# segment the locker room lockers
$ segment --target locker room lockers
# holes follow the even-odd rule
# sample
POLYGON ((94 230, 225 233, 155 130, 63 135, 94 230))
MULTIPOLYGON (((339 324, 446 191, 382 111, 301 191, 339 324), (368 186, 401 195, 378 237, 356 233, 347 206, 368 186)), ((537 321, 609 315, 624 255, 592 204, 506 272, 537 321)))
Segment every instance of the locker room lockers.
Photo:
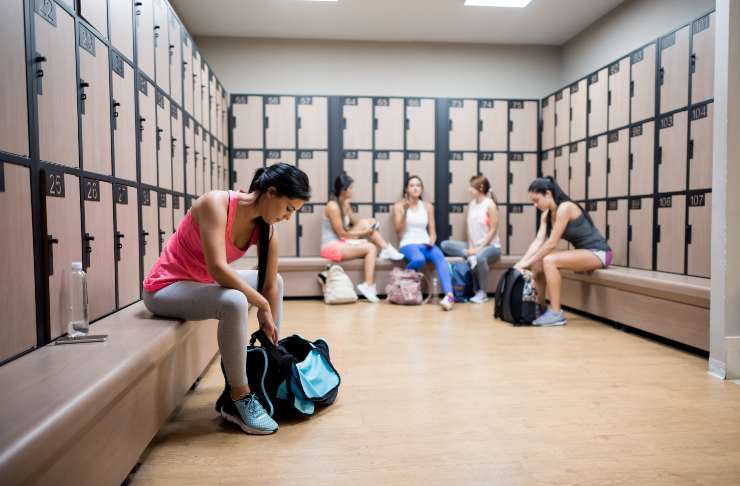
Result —
POLYGON ((209 97, 210 81, 209 76, 210 71, 204 59, 201 56, 201 66, 202 66, 200 79, 201 93, 201 123, 205 131, 210 131, 210 125, 209 121, 210 117, 210 102, 209 97))
POLYGON ((609 197, 626 197, 629 192, 629 183, 630 171, 629 167, 630 156, 629 149, 630 133, 628 127, 620 130, 611 132, 607 135, 608 150, 607 167, 607 189, 609 197))
POLYGON ((435 101, 431 99, 406 98, 406 148, 409 150, 434 150, 435 146, 435 101))
POLYGON ((136 39, 138 66, 150 79, 155 79, 155 61, 154 38, 154 8, 153 4, 155 0, 136 0, 135 5, 136 39))
POLYGON ((157 184, 157 146, 156 141, 157 137, 156 116, 156 93, 153 85, 140 75, 137 80, 138 84, 139 110, 138 130, 139 134, 141 182, 147 184, 154 186, 157 184))
POLYGON ((450 151, 474 151, 478 149, 478 104, 477 100, 465 99, 453 99, 449 101, 449 147, 450 151))
POLYGON ((196 146, 195 148, 194 126, 194 122, 192 118, 186 115, 183 115, 184 119, 185 143, 184 148, 185 166, 186 192, 189 194, 196 194, 195 173, 196 167, 195 156, 196 146))
POLYGON ((110 96, 108 48, 101 42, 83 25, 79 24, 79 46, 78 51, 80 70, 79 92, 82 133, 82 157, 84 170, 106 175, 111 175, 111 138, 110 131, 105 128, 110 126, 110 96))
MULTIPOLYGON (((435 184, 436 180, 435 171, 435 154, 432 152, 406 152, 406 173, 403 181, 407 181, 409 176, 416 175, 420 177, 424 183, 424 197, 426 201, 434 203, 435 199, 435 184)), ((397 199, 400 199, 401 195, 399 192, 397 199)))
POLYGON ((4 324, 0 329, 0 362, 34 347, 37 343, 36 322, 36 309, 32 223, 30 170, 26 167, 16 166, 0 161, 0 206, 4 209, 0 214, 0 231, 4 236, 0 241, 0 253, 3 257, 3 270, 7 276, 0 281, 0 293, 3 297, 4 324))
POLYGON ((570 170, 569 147, 558 147, 555 151, 555 162, 554 164, 555 168, 554 177, 556 182, 566 193, 570 191, 569 187, 570 181, 570 170))
POLYGON ((479 125, 479 142, 481 151, 506 151, 508 147, 508 143, 507 136, 509 115, 508 110, 509 103, 504 100, 479 100, 479 107, 480 116, 479 125))
POLYGON ((112 51, 111 56, 112 103, 113 115, 113 136, 115 173, 116 177, 130 181, 136 181, 136 137, 137 127, 135 113, 135 78, 133 68, 116 53, 112 51))
POLYGON ((55 339, 67 332, 65 318, 65 295, 63 291, 64 283, 70 270, 72 262, 82 262, 82 257, 80 199, 80 181, 77 176, 49 170, 44 173, 46 228, 46 253, 48 284, 50 338, 55 339))
POLYGON ((714 120, 713 103, 706 103, 700 105, 692 106, 690 113, 690 140, 688 148, 689 154, 689 189, 693 190, 698 189, 707 189, 712 187, 713 143, 713 124, 714 120))
POLYGON ((141 236, 142 242, 142 249, 143 272, 145 276, 149 274, 159 255, 158 238, 159 238, 157 197, 156 192, 146 189, 142 189, 140 193, 141 204, 142 224, 141 236))
POLYGON ((607 218, 606 201, 588 201, 585 206, 585 208, 593 222, 595 227, 597 228, 600 234, 606 237, 607 233, 607 218))
POLYGON ((381 150, 402 150, 404 146, 404 101, 402 98, 374 98, 374 126, 375 148, 381 150))
POLYGON ((535 101, 521 101, 516 100, 509 101, 510 115, 509 127, 510 135, 509 151, 536 151, 538 146, 537 139, 538 115, 538 103, 535 101))
POLYGON ((660 96, 660 113, 665 113, 685 107, 688 103, 689 77, 689 45, 690 27, 688 26, 661 38, 659 43, 660 47, 660 69, 659 74, 660 96))
POLYGON ((196 144, 199 148, 200 164, 196 166, 196 186, 199 196, 207 192, 206 183, 206 170, 209 170, 209 147, 206 141, 207 137, 207 133, 203 130, 200 130, 200 135, 196 134, 196 144))
POLYGON ((301 96, 297 98, 298 110, 298 117, 297 121, 298 135, 298 147, 302 149, 323 150, 328 149, 328 101, 326 97, 301 96))
POLYGON ((173 226, 174 228, 173 218, 172 195, 162 192, 157 193, 159 214, 159 228, 158 232, 160 253, 163 251, 170 237, 173 233, 173 226))
POLYGON ((288 164, 295 165, 296 161, 296 152, 289 150, 265 150, 265 165, 268 166, 272 165, 276 163, 281 162, 288 164))
POLYGON ((710 278, 711 269, 711 203, 712 195, 709 191, 705 193, 689 193, 688 198, 688 207, 687 248, 687 273, 690 275, 710 278))
MULTIPOLYGON (((199 52, 193 47, 192 54, 192 67, 193 89, 193 104, 192 113, 194 118, 199 124, 202 123, 202 99, 203 93, 201 76, 202 74, 202 61, 199 52)), ((260 118, 263 118, 263 112, 260 113, 260 118)))
POLYGON ((588 135, 592 136, 604 133, 607 129, 608 115, 609 70, 606 68, 601 70, 589 77, 588 114, 588 135))
MULTIPOLYGON (((264 101, 265 117, 265 140, 266 148, 275 149, 290 149, 295 148, 296 144, 295 107, 295 98, 288 96, 266 96, 264 101)), ((208 116, 204 107, 204 120, 208 116)), ((203 123, 207 128, 207 123, 203 123)))
POLYGON ((609 86, 608 95, 608 129, 613 130, 629 125, 630 107, 630 58, 626 57, 612 64, 609 68, 609 75, 608 82, 609 86))
MULTIPOLYGON (((352 186, 353 190, 353 201, 357 203, 372 203, 373 199, 373 156, 372 152, 366 151, 345 151, 343 158, 343 169, 354 181, 352 186)), ((333 191, 334 181, 331 181, 331 190, 333 191)))
POLYGON ((628 262, 628 199, 607 200, 607 235, 608 243, 613 252, 613 265, 626 266, 628 262))
POLYGON ((662 116, 659 121, 658 172, 658 192, 686 191, 687 138, 688 134, 688 115, 685 110, 674 114, 662 116))
POLYGON ((554 176, 555 172, 555 150, 549 150, 542 153, 541 158, 541 176, 554 176))
MULTIPOLYGON (((536 229, 536 211, 534 207, 530 205, 510 205, 508 208, 508 253, 514 255, 523 255, 535 237, 536 229)), ((504 225, 500 223, 500 228, 504 225)))
POLYGON ((555 95, 555 146, 562 146, 567 144, 571 141, 570 134, 570 88, 565 88, 555 95))
MULTIPOLYGON (((587 150, 585 141, 571 144, 569 148, 570 176, 570 182, 568 191, 571 198, 578 201, 586 198, 586 166, 587 150)), ((565 187, 562 188, 565 192, 565 187)))
POLYGON ((94 320, 113 311, 115 307, 115 267, 114 244, 113 211, 113 196, 111 184, 91 179, 83 179, 83 194, 85 213, 85 232, 83 236, 83 266, 88 278, 88 285, 89 305, 88 316, 90 320, 94 320))
POLYGON ((509 153, 509 202, 514 203, 525 203, 529 202, 528 195, 528 188, 531 183, 537 176, 537 158, 535 154, 509 153))
POLYGON ((459 204, 466 203, 472 198, 468 189, 470 178, 477 174, 477 153, 471 152, 454 152, 450 154, 448 179, 449 183, 449 202, 452 204, 459 204))
POLYGON ((398 248, 399 243, 399 239, 395 229, 393 206, 392 204, 376 204, 372 206, 366 206, 360 205, 356 214, 361 218, 367 218, 371 217, 378 221, 380 225, 379 232, 386 241, 398 248))
MULTIPOLYGON (((494 195, 497 202, 506 204, 507 198, 509 181, 508 158, 507 154, 503 153, 483 152, 479 154, 479 161, 480 173, 488 178, 494 195)), ((513 197, 513 201, 520 197, 513 197)), ((523 162, 517 162, 518 165, 523 162)))
POLYGON ((34 17, 35 37, 34 71, 38 110, 38 134, 40 159, 74 167, 79 166, 77 105, 78 95, 76 69, 75 36, 74 20, 60 7, 52 2, 44 4, 44 9, 36 9, 34 17))
POLYGON ((185 216, 185 212, 184 199, 182 196, 173 196, 172 200, 173 202, 173 233, 176 232, 185 216))
POLYGON ((652 269, 653 214, 653 199, 651 195, 650 197, 632 198, 629 201, 629 217, 628 236, 629 266, 633 268, 652 269))
POLYGON ((218 126, 216 114, 218 107, 218 102, 216 96, 216 82, 212 71, 209 71, 209 95, 210 113, 209 130, 215 138, 217 131, 217 126, 218 126))
POLYGON ((655 44, 651 44, 632 53, 630 57, 632 78, 630 86, 631 108, 631 116, 630 118, 632 123, 642 121, 651 118, 655 116, 655 88, 656 74, 655 61, 656 49, 655 44))
POLYGON ((324 215, 325 205, 321 204, 304 204, 298 215, 299 241, 298 251, 300 256, 318 257, 320 253, 322 222, 324 215))
POLYGON ((692 52, 690 62, 691 84, 691 103, 698 103, 713 98, 714 70, 714 44, 716 13, 712 13, 697 20, 692 23, 692 52))
POLYGON ((157 111, 157 135, 156 142, 158 158, 158 186, 167 189, 172 189, 172 155, 171 151, 172 147, 171 134, 171 112, 169 99, 161 91, 157 91, 156 97, 157 111))
POLYGON ((652 121, 635 125, 630 128, 630 159, 629 163, 630 171, 630 195, 644 195, 653 193, 654 169, 654 122, 652 121))
MULTIPOLYGON (((183 102, 185 109, 188 113, 193 113, 194 99, 193 59, 192 52, 192 41, 188 35, 184 33, 182 41, 182 61, 183 83, 183 102)), ((238 130, 235 121, 237 112, 236 107, 237 100, 235 98, 232 105, 234 112, 234 130, 232 135, 236 143, 238 130)), ((261 128, 262 118, 261 109, 260 107, 259 117, 261 128)), ((260 141, 262 131, 260 127, 260 141)))
POLYGON ((116 0, 109 3, 110 27, 110 39, 113 47, 122 53, 129 61, 133 61, 133 53, 134 23, 132 5, 132 0, 116 0))
POLYGON ((542 147, 544 150, 548 150, 554 147, 555 143, 555 96, 552 95, 542 100, 542 124, 541 137, 542 147))
POLYGON ((449 223, 449 229, 450 239, 460 241, 467 241, 465 214, 465 204, 450 204, 448 217, 449 223))
POLYGON ((170 88, 170 94, 175 103, 182 106, 182 76, 183 72, 182 65, 182 33, 180 29, 180 25, 176 18, 172 12, 168 12, 169 26, 169 41, 168 48, 170 88))
MULTIPOLYGON (((28 138, 28 122, 25 55, 23 0, 13 0, 5 3, 3 16, 0 20, 0 65, 4 66, 0 74, 0 103, 0 150, 26 157, 29 153, 28 138)), ((0 360, 4 359, 0 352, 0 360)))
POLYGON ((115 245, 118 274, 118 304, 120 308, 130 304, 139 299, 140 278, 139 273, 139 240, 138 236, 139 220, 137 201, 137 192, 135 188, 117 184, 114 189, 114 195, 116 215, 115 245))
POLYGON ((183 137, 182 114, 180 110, 176 105, 172 104, 170 108, 171 124, 171 129, 170 148, 172 156, 172 167, 173 189, 177 192, 185 192, 184 173, 185 169, 183 155, 183 137))
MULTIPOLYGON (((590 138, 588 142, 588 157, 586 174, 588 181, 588 199, 601 199, 606 197, 607 183, 607 135, 603 135, 590 138)), ((626 176, 626 170, 624 175, 626 176)))
POLYGON ((571 85, 569 89, 570 95, 570 107, 568 116, 570 121, 570 142, 578 141, 586 137, 587 108, 588 108, 588 79, 584 79, 571 85))
POLYGON ((108 35, 108 17, 107 0, 79 0, 79 7, 80 16, 88 22, 100 33, 106 38, 108 35))
POLYGON ((347 97, 343 99, 343 149, 373 149, 373 113, 372 98, 367 98, 347 97))
MULTIPOLYGON (((404 156, 403 152, 382 152, 375 152, 375 174, 374 178, 375 186, 374 201, 377 203, 393 203, 401 199, 405 181, 403 169, 404 156)), ((426 188, 426 181, 422 181, 426 188)))
POLYGON ((684 273, 684 256, 686 240, 686 198, 682 195, 674 195, 672 196, 661 196, 657 197, 658 210, 656 234, 657 252, 657 270, 675 273, 684 273))

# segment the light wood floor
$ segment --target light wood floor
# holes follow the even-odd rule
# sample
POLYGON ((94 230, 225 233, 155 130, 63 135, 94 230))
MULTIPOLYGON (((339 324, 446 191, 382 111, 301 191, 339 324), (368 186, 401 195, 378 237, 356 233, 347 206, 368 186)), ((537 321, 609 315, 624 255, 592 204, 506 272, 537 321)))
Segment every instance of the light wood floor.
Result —
POLYGON ((222 387, 219 365, 212 365, 197 389, 148 447, 132 484, 347 485, 469 484, 526 485, 657 485, 740 484, 740 386, 709 377, 705 359, 571 314, 566 328, 516 328, 492 319, 492 306, 459 305, 448 314, 433 306, 407 307, 364 304, 329 307, 317 301, 288 301, 282 335, 298 331, 306 337, 324 337, 330 342, 333 360, 343 377, 338 402, 311 420, 282 423, 278 433, 268 437, 248 436, 221 422, 212 407, 222 387))

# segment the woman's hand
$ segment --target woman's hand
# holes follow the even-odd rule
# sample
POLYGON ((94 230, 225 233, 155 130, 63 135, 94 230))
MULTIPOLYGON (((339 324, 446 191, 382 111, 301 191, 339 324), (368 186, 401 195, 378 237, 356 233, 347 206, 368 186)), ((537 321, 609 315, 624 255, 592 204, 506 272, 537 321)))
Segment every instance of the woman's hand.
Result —
POLYGON ((524 265, 522 261, 521 260, 512 267, 521 272, 525 270, 527 267, 527 265, 524 265))
POLYGON ((271 310, 268 305, 266 309, 262 308, 258 309, 257 316, 258 321, 260 328, 271 341, 276 344, 278 340, 278 335, 277 328, 274 323, 271 310))
POLYGON ((466 256, 473 256, 478 254, 480 250, 480 248, 476 247, 471 247, 463 251, 466 256))

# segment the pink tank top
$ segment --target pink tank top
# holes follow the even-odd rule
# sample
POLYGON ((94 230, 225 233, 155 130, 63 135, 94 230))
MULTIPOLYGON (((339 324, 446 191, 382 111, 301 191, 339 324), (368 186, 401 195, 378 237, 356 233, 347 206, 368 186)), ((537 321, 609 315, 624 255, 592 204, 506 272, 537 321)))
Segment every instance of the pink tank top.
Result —
MULTIPOLYGON (((214 283, 214 280, 207 270, 200 235, 199 226, 193 219, 189 210, 174 234, 170 237, 157 261, 143 283, 144 291, 155 292, 173 283, 180 281, 192 281, 204 283, 214 283)), ((239 198, 236 192, 229 190, 229 198, 227 222, 225 233, 225 245, 227 262, 231 263, 244 255, 249 247, 258 242, 259 230, 255 228, 245 249, 241 249, 234 244, 232 236, 234 219, 236 215, 239 198)))

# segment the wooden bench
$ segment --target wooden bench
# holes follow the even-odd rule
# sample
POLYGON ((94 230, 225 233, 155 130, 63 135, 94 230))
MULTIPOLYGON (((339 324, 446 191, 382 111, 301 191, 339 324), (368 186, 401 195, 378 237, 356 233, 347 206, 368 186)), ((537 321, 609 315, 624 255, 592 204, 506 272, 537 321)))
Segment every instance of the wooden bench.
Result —
POLYGON ((216 321, 191 322, 154 318, 140 301, 92 325, 91 333, 109 335, 108 342, 70 345, 47 345, 0 368, 0 424, 0 484, 64 484, 87 485, 120 484, 127 476, 150 441, 217 353, 216 321))

